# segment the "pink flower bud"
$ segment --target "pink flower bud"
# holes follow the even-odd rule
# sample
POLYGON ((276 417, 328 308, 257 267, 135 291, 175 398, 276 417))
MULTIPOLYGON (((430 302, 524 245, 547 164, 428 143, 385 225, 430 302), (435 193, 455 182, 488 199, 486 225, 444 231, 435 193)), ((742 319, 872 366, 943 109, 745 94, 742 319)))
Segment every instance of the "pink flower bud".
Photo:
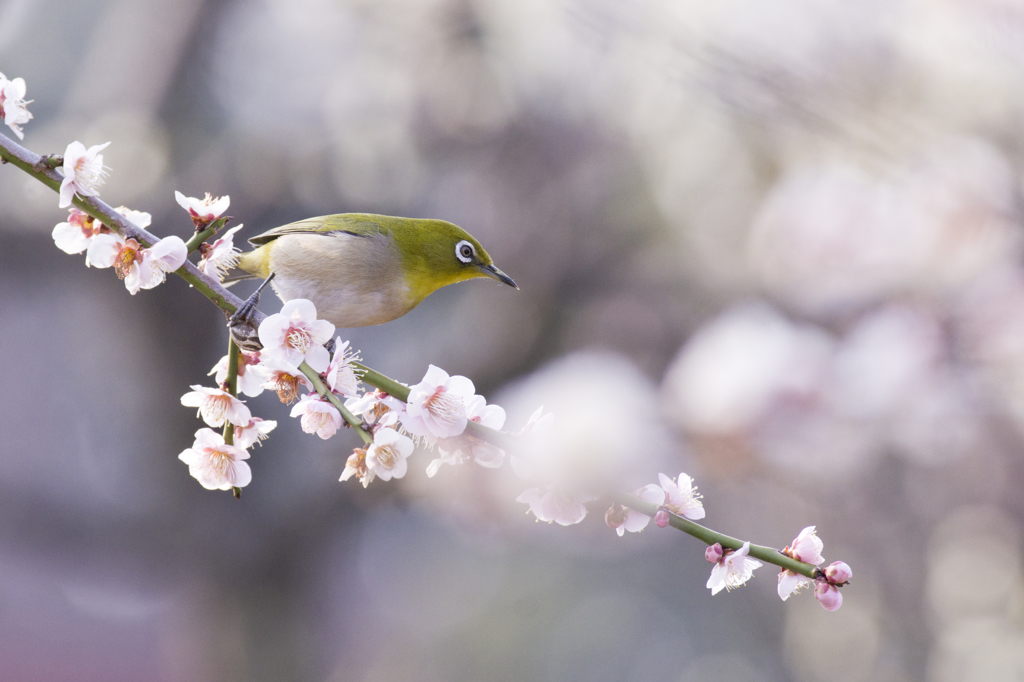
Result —
POLYGON ((839 589, 824 579, 818 579, 815 583, 815 597, 824 609, 831 612, 839 609, 843 603, 843 598, 839 589))
POLYGON ((706 548, 705 557, 708 562, 715 564, 719 562, 723 555, 723 548, 720 543, 716 543, 706 548))
POLYGON ((852 577, 852 570, 845 562, 839 561, 835 561, 823 570, 829 583, 836 585, 842 585, 847 583, 852 577))
POLYGON ((609 528, 613 529, 617 529, 623 525, 625 521, 627 512, 625 508, 621 505, 617 503, 608 509, 605 515, 605 521, 609 528))
POLYGON ((663 509, 657 511, 654 517, 655 522, 658 527, 662 528, 666 527, 669 523, 670 515, 669 517, 669 512, 663 509))

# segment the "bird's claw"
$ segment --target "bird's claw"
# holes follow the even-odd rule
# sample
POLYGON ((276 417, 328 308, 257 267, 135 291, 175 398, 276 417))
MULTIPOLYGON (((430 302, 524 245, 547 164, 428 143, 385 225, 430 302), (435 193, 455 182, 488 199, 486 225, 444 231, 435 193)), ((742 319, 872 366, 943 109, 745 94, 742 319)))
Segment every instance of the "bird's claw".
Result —
POLYGON ((258 331, 252 320, 253 314, 256 310, 262 291, 271 281, 274 277, 274 272, 270 275, 253 293, 228 319, 228 326, 230 335, 240 349, 250 352, 255 352, 262 350, 263 346, 258 337, 258 331))

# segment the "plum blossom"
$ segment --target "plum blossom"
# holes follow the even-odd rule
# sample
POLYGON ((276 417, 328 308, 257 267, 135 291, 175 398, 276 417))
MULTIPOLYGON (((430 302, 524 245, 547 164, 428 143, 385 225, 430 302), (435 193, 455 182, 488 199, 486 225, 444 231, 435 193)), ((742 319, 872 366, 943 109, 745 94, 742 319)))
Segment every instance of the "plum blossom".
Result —
POLYGON ((654 516, 654 521, 659 528, 664 528, 669 525, 671 517, 670 513, 666 509, 662 508, 657 510, 654 516))
POLYGON ((831 584, 840 586, 848 583, 852 576, 852 570, 846 562, 836 561, 829 565, 824 571, 825 577, 831 584))
MULTIPOLYGON (((802 530, 789 546, 784 549, 782 553, 794 559, 817 566, 824 562, 822 555, 823 543, 816 533, 815 526, 809 526, 802 530)), ((811 583, 811 579, 788 569, 782 569, 778 578, 778 594, 783 601, 787 600, 789 596, 811 583)))
POLYGON ((586 502, 594 500, 595 496, 584 493, 560 486, 550 485, 528 489, 516 498, 516 502, 527 503, 530 507, 529 512, 533 513, 537 520, 549 523, 553 521, 564 526, 576 524, 582 521, 586 515, 586 502))
MULTIPOLYGON (((239 356, 237 374, 237 391, 251 397, 256 397, 261 394, 266 387, 269 372, 260 364, 260 352, 249 353, 244 351, 239 351, 239 356)), ((218 385, 224 384, 227 379, 229 359, 226 354, 217 362, 208 375, 215 375, 215 379, 218 385)))
POLYGON ((27 109, 27 105, 32 101, 25 101, 26 85, 24 79, 19 77, 9 80, 0 72, 0 115, 5 123, 20 139, 24 140, 24 134, 21 127, 34 117, 27 109))
POLYGON ((754 570, 763 564, 759 561, 749 557, 750 542, 744 542, 739 550, 726 549, 723 555, 714 566, 706 586, 715 595, 724 588, 730 590, 740 586, 750 579, 754 570))
POLYGON ((187 250, 184 243, 179 237, 171 236, 162 239, 147 249, 142 248, 139 242, 133 238, 127 238, 116 232, 96 235, 89 245, 87 253, 87 265, 103 268, 113 266, 119 278, 123 279, 128 290, 133 296, 141 289, 150 289, 165 281, 166 273, 178 269, 183 264, 187 256, 187 250))
POLYGON ((351 351, 348 341, 343 341, 338 337, 335 343, 335 351, 325 373, 325 382, 332 392, 348 397, 357 397, 359 393, 360 382, 353 363, 359 361, 359 355, 357 351, 351 351))
POLYGON ((360 396, 347 399, 344 406, 355 416, 360 416, 365 423, 372 425, 383 424, 388 416, 398 422, 404 415, 405 403, 379 389, 375 389, 360 396))
MULTIPOLYGON (((650 523, 650 517, 638 511, 615 504, 606 514, 606 522, 621 538, 626 531, 633 532, 640 532, 650 523), (618 512, 617 508, 622 511, 618 512)), ((638 497, 647 502, 660 506, 665 501, 665 493, 658 485, 649 484, 633 493, 638 497)))
POLYGON ((831 612, 838 610, 842 606, 843 598, 839 589, 825 579, 817 579, 815 583, 814 593, 816 598, 824 609, 831 612))
POLYGON ((179 191, 175 191, 176 202, 189 213, 198 230, 204 229, 207 225, 221 216, 229 207, 230 199, 227 195, 214 199, 208 191, 203 199, 187 197, 179 191))
POLYGON ((449 376, 447 372, 431 364, 422 381, 415 385, 411 386, 405 409, 406 413, 402 420, 402 424, 407 433, 425 438, 430 443, 439 438, 448 438, 460 435, 465 429, 467 418, 465 401, 474 395, 475 389, 472 381, 462 376, 449 376))
POLYGON ((343 421, 340 413, 335 407, 315 393, 309 393, 301 398, 299 402, 291 409, 290 417, 301 417, 301 424, 303 431, 310 434, 315 433, 322 439, 326 440, 333 436, 342 425, 343 421))
POLYGON ((63 208, 70 206, 75 195, 85 197, 98 195, 97 188, 104 183, 107 171, 103 164, 103 157, 99 152, 109 146, 110 142, 99 145, 95 145, 87 149, 80 141, 74 141, 65 149, 63 169, 64 178, 61 183, 59 193, 60 197, 58 207, 63 208))
POLYGON ((197 265, 198 269, 204 273, 215 278, 219 281, 223 281, 225 274, 237 265, 238 259, 241 252, 233 243, 233 235, 242 228, 243 224, 228 230, 219 238, 211 244, 205 242, 200 245, 199 250, 201 257, 197 265))
POLYGON ((837 610, 842 606, 843 600, 839 587, 847 584, 852 576, 852 570, 846 562, 838 561, 832 563, 823 571, 823 575, 815 580, 815 597, 824 609, 831 612, 837 610))
POLYGON ((263 353, 267 356, 278 356, 291 365, 296 367, 304 361, 316 372, 321 373, 328 368, 330 356, 323 344, 329 341, 336 327, 327 320, 317 320, 315 304, 305 299, 294 299, 284 304, 280 313, 271 315, 264 319, 258 330, 259 338, 264 347, 263 353))
POLYGON ((276 428, 277 422, 273 420, 265 420, 253 416, 247 424, 234 426, 234 444, 239 447, 246 449, 268 437, 269 432, 276 428))
POLYGON ((379 428, 374 435, 373 444, 367 449, 365 458, 367 470, 386 481, 392 478, 403 478, 407 471, 407 459, 412 453, 415 447, 410 437, 400 433, 393 428, 379 428))
POLYGON ((262 387, 276 392, 280 401, 286 404, 291 404, 299 398, 299 389, 304 388, 310 391, 314 390, 313 386, 301 371, 280 357, 267 356, 265 351, 261 351, 260 360, 261 372, 267 377, 262 387))
POLYGON ((353 454, 349 456, 346 462, 346 466, 339 480, 343 482, 356 475, 365 489, 376 476, 375 472, 368 468, 366 460, 367 453, 365 449, 359 448, 355 448, 353 454))
MULTIPOLYGON (((427 477, 433 477, 443 464, 459 464, 473 461, 486 468, 497 468, 501 466, 505 453, 501 448, 468 434, 439 440, 437 444, 441 457, 432 461, 427 468, 427 477)), ((504 409, 496 404, 487 405, 483 396, 474 395, 465 401, 467 419, 497 431, 503 427, 506 416, 504 409)))
POLYGON ((86 250, 94 237, 100 234, 109 233, 110 229, 97 220, 75 207, 70 207, 68 221, 57 224, 51 233, 57 247, 69 254, 78 254, 86 250))
POLYGON ((226 444, 220 434, 208 428, 201 428, 196 432, 194 445, 180 453, 179 459, 189 465, 189 472, 204 488, 212 490, 226 490, 236 487, 241 488, 251 482, 251 470, 244 460, 249 458, 249 453, 241 447, 226 444))
POLYGON ((665 475, 659 473, 659 480, 661 487, 665 493, 666 498, 663 506, 671 512, 685 517, 692 520, 704 519, 705 511, 700 500, 701 496, 697 493, 691 477, 681 472, 677 480, 671 479, 665 475))
POLYGON ((705 557, 708 562, 714 564, 718 562, 722 557, 724 553, 722 545, 717 542, 708 546, 705 551, 705 557))
POLYGON ((210 427, 221 427, 226 421, 234 425, 248 424, 252 418, 249 408, 240 400, 226 391, 218 388, 210 388, 192 384, 193 391, 181 396, 181 405, 198 408, 198 413, 210 427))

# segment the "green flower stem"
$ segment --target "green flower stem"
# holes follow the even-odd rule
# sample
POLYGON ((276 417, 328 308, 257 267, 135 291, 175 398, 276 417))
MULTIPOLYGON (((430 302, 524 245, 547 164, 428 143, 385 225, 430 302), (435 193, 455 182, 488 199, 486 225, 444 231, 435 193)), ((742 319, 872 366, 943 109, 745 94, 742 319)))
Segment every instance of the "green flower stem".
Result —
MULTIPOLYGON (((237 397, 237 381, 240 351, 233 338, 229 336, 228 366, 226 380, 227 392, 237 397)), ((233 445, 234 425, 226 421, 225 423, 223 436, 226 444, 233 445)))
POLYGON ((206 228, 196 232, 186 243, 187 252, 190 254, 199 249, 201 244, 216 234, 219 230, 223 228, 231 218, 229 217, 221 217, 211 222, 206 228))
POLYGON ((202 243, 215 234, 216 234, 217 229, 211 225, 203 230, 195 233, 186 243, 187 252, 190 254, 196 251, 202 243))
POLYGON ((367 430, 363 428, 360 420, 356 419, 340 400, 337 395, 330 391, 317 372, 310 367, 304 360, 299 366, 300 371, 310 380, 318 394, 327 399, 340 413, 342 417, 359 435, 365 445, 370 445, 374 438, 367 430))
MULTIPOLYGON (((740 549, 744 543, 743 541, 717 532, 673 513, 669 512, 669 525, 697 538, 708 545, 719 544, 724 548, 740 549)), ((813 565, 793 559, 774 548, 751 544, 749 550, 749 556, 765 562, 770 563, 812 579, 819 575, 819 569, 813 565)), ((660 507, 627 493, 613 492, 611 496, 613 501, 651 517, 659 511, 660 507)))

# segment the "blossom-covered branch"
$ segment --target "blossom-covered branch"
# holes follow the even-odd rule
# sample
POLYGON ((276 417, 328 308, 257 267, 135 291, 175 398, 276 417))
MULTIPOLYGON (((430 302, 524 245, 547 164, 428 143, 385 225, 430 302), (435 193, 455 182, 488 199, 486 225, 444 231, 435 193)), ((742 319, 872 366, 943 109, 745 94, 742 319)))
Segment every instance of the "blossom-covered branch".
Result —
MULTIPOLYGON (((313 302, 293 297, 278 313, 267 316, 254 309, 240 321, 256 331, 240 349, 234 339, 234 317, 228 354, 209 372, 216 375, 217 387, 193 385, 180 403, 195 408, 208 427, 197 430, 194 444, 178 455, 199 483, 209 489, 233 490, 236 496, 252 479, 248 451, 277 425, 254 416, 238 394, 254 397, 269 388, 292 407, 291 416, 300 418, 302 430, 328 440, 344 425, 354 429, 364 443, 347 459, 340 480, 356 477, 365 487, 373 481, 404 477, 417 443, 440 453, 425 469, 431 478, 445 465, 475 464, 498 469, 508 456, 516 475, 535 484, 518 497, 539 520, 572 526, 586 518, 588 502, 598 499, 572 472, 522 447, 525 440, 545 438, 554 419, 540 407, 517 435, 504 432, 505 410, 477 394, 473 381, 431 365, 421 381, 408 387, 362 364, 347 342, 334 337, 335 324, 318 318, 313 302), (363 391, 364 382, 376 390, 363 391)), ((0 159, 32 175, 59 194, 59 207, 71 207, 68 220, 53 228, 54 243, 68 254, 87 252, 86 263, 96 267, 113 267, 131 294, 160 285, 169 271, 179 275, 228 315, 243 308, 243 301, 222 287, 221 280, 239 260, 232 238, 241 225, 208 243, 227 222, 228 197, 197 199, 176 192, 176 201, 187 211, 196 231, 187 242, 175 236, 159 239, 147 231, 150 215, 124 207, 112 208, 97 197, 108 171, 101 153, 110 143, 88 147, 75 140, 62 155, 41 157, 0 134, 0 159), (197 266, 187 262, 188 254, 198 251, 201 257, 197 266)), ((643 531, 652 517, 661 529, 670 525, 707 543, 706 559, 714 565, 707 586, 713 593, 743 585, 764 561, 780 566, 778 595, 783 599, 813 583, 815 596, 828 611, 838 609, 843 600, 838 588, 849 582, 850 566, 838 561, 821 570, 823 544, 809 525, 781 552, 723 535, 694 522, 706 514, 692 479, 683 472, 675 480, 659 473, 659 483, 646 485, 634 495, 615 493, 605 522, 619 534, 643 531)), ((0 107, 6 123, 21 137, 20 125, 31 119, 23 102, 24 82, 7 81, 0 75, 0 107)), ((245 308, 253 307, 259 291, 245 308)))

